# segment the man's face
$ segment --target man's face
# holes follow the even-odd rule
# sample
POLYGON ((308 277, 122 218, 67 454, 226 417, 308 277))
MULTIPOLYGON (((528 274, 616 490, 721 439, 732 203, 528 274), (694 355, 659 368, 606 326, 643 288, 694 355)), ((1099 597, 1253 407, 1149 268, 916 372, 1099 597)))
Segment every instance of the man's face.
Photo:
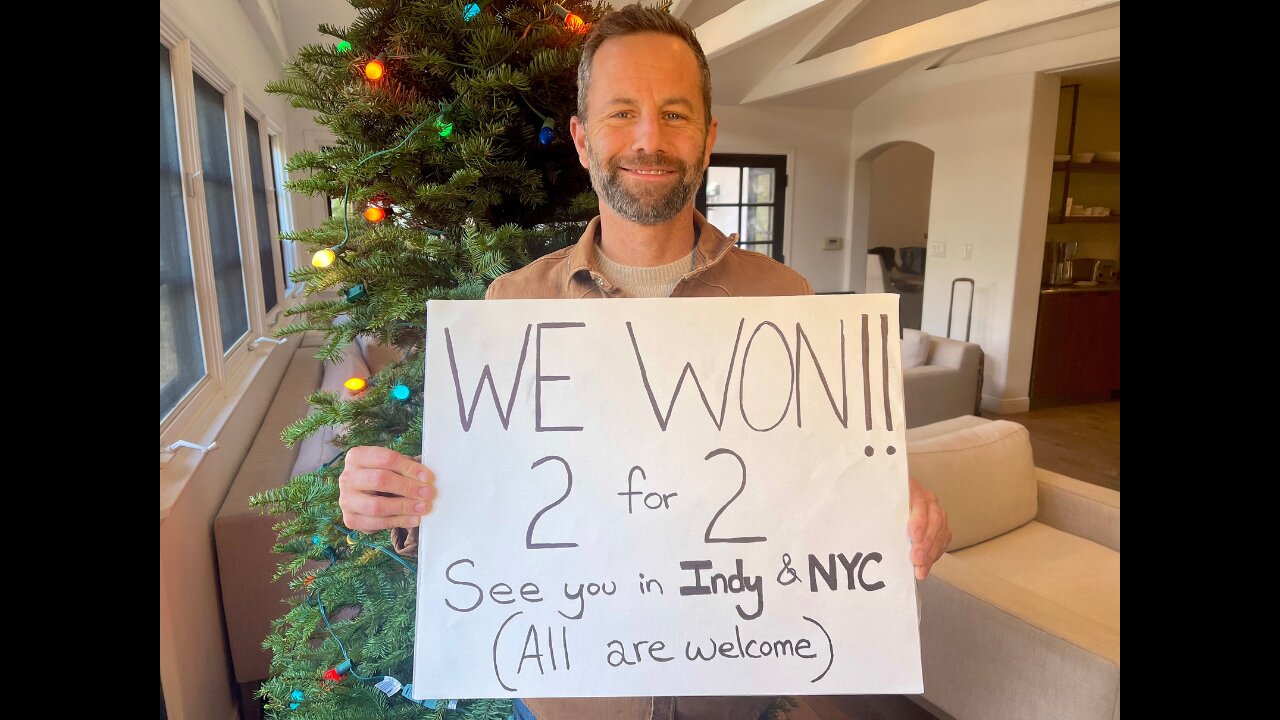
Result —
POLYGON ((706 127, 698 64, 692 50, 679 38, 655 33, 642 33, 606 40, 596 51, 588 97, 588 118, 572 118, 571 129, 582 165, 589 170, 594 189, 603 202, 618 215, 637 224, 654 225, 671 220, 694 201, 715 140, 717 121, 706 127))

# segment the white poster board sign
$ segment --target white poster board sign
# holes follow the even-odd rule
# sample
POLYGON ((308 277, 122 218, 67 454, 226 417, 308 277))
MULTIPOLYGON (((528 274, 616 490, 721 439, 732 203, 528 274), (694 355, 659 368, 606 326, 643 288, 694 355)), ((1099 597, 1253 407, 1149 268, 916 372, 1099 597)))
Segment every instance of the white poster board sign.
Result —
POLYGON ((610 300, 432 301, 428 308, 424 463, 435 471, 438 497, 420 529, 414 695, 439 698, 921 693, 922 688, 914 578, 907 535, 908 493, 896 295, 610 300))

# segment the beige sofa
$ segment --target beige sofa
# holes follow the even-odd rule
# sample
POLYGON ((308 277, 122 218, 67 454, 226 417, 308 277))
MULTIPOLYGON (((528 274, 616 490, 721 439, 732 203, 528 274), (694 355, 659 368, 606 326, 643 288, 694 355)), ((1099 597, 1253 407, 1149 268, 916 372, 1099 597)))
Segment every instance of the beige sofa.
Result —
POLYGON ((978 344, 936 336, 906 327, 902 339, 904 394, 906 427, 913 428, 960 416, 977 414, 980 408, 984 358, 982 350, 978 344))
POLYGON ((253 695, 260 682, 268 678, 270 653, 262 647, 272 621, 284 614, 289 593, 287 582, 271 580, 284 557, 272 552, 278 536, 272 527, 279 518, 249 506, 249 497, 284 484, 292 477, 314 469, 336 457, 340 449, 332 445, 333 428, 323 428, 290 449, 281 442, 281 431, 308 412, 307 396, 319 389, 338 391, 343 398, 351 396, 342 383, 351 376, 370 377, 400 355, 397 351, 361 341, 346 348, 338 362, 327 364, 315 358, 323 339, 318 331, 304 334, 277 389, 273 400, 214 521, 215 545, 224 617, 235 679, 240 691, 240 719, 255 720, 261 717, 260 707, 253 695))
POLYGON ((1019 424, 969 416, 912 429, 906 432, 910 475, 937 494, 954 533, 953 542, 921 586, 921 644, 925 693, 915 701, 940 717, 991 720, 1053 717, 1062 720, 1112 720, 1120 717, 1120 493, 1034 467, 1028 432, 1019 424))

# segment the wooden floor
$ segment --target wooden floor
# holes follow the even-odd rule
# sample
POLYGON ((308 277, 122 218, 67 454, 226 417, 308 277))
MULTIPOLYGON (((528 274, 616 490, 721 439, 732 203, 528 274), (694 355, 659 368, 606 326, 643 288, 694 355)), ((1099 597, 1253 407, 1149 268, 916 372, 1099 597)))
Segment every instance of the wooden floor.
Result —
MULTIPOLYGON (((1120 487, 1119 459, 1120 453, 1120 402, 1113 402, 1051 408, 1001 416, 983 412, 984 417, 1009 420, 1026 426, 1030 432, 1035 464, 1039 467, 1119 491, 1120 487)), ((902 695, 863 695, 859 696, 830 696, 796 697, 799 706, 790 712, 788 720, 934 720, 935 716, 902 695)))
POLYGON ((1107 402, 1041 409, 1023 413, 1000 416, 983 412, 984 417, 1005 419, 1025 425, 1030 432, 1035 464, 1039 467, 1118 491, 1120 486, 1120 400, 1107 402))

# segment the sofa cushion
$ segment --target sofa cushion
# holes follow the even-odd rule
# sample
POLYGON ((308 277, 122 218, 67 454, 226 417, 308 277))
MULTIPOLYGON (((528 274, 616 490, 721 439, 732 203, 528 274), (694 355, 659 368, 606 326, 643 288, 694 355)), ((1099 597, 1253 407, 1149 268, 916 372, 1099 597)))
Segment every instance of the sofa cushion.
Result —
MULTIPOLYGON (((318 390, 338 391, 340 400, 349 400, 358 395, 344 388, 345 381, 352 377, 367 378, 371 375, 356 342, 344 347, 337 363, 325 363, 323 376, 318 390)), ((299 445, 300 450, 291 470, 290 478, 314 470, 335 457, 342 449, 331 443, 338 432, 333 426, 324 426, 305 438, 299 445)))
POLYGON ((902 366, 903 370, 924 365, 927 361, 931 344, 929 335, 921 331, 909 328, 904 328, 901 342, 902 366))
POLYGON ((1012 531, 954 554, 967 562, 1042 597, 1051 598, 1054 602, 1119 632, 1120 628, 1120 553, 1103 546, 1036 521, 1032 521, 1012 531))
POLYGON ((964 415, 932 423, 918 427, 908 428, 906 432, 906 439, 909 447, 916 442, 929 438, 950 433, 961 429, 989 424, 992 420, 973 415, 964 415))
POLYGON ((300 340, 298 345, 299 347, 320 348, 324 343, 324 332, 319 330, 310 330, 305 332, 300 340))
POLYGON ((251 446, 243 461, 214 521, 214 535, 223 608, 236 682, 245 683, 267 678, 271 653, 262 648, 262 642, 270 630, 271 621, 282 613, 281 601, 291 593, 286 582, 272 583, 271 579, 283 557, 272 552, 278 536, 272 528, 276 518, 247 503, 251 496, 286 483, 289 478, 285 474, 299 448, 287 449, 280 440, 282 430, 307 412, 306 396, 319 384, 322 374, 321 362, 313 357, 311 349, 300 349, 295 351, 251 446))
POLYGON ((907 443, 908 470, 911 477, 938 495, 940 505, 945 509, 954 538, 946 550, 953 551, 979 543, 1024 525, 1035 517, 1037 510, 1037 490, 1029 434, 1024 426, 1005 420, 997 420, 907 443))
POLYGON ((370 334, 359 334, 356 339, 370 374, 375 375, 380 372, 389 364, 403 360, 403 354, 398 347, 379 344, 370 334))

